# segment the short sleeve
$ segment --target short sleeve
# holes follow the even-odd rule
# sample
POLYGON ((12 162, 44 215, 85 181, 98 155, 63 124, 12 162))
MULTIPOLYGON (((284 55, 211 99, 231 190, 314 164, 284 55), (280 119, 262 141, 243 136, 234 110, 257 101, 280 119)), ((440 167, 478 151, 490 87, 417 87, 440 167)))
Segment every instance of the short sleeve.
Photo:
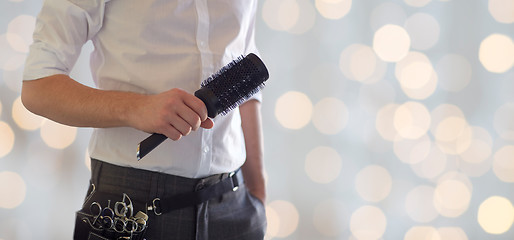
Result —
POLYGON ((89 40, 101 29, 104 9, 105 4, 103 0, 90 0, 86 1, 74 0, 46 0, 37 18, 33 38, 33 42, 30 47, 23 75, 23 80, 32 80, 57 74, 69 74, 77 60, 83 45, 89 40))

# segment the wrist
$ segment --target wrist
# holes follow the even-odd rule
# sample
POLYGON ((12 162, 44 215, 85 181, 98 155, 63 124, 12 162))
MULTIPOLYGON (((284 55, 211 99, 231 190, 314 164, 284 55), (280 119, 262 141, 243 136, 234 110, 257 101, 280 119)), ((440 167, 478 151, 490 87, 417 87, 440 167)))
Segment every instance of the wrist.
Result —
POLYGON ((121 124, 121 125, 138 129, 143 130, 141 126, 142 119, 141 118, 145 116, 144 110, 146 105, 147 99, 150 96, 134 93, 122 93, 127 95, 120 99, 120 107, 117 111, 117 115, 121 124))

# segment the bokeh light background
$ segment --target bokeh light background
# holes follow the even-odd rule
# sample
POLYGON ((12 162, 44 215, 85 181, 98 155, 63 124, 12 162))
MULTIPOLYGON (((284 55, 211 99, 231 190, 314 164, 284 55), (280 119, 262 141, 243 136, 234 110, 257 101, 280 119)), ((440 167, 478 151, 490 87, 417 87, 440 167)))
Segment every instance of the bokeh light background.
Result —
MULTIPOLYGON (((356 240, 380 239, 429 240, 514 239, 514 40, 514 0, 278 0, 260 0, 257 27, 257 41, 262 55, 269 68, 271 77, 264 91, 263 113, 268 188, 267 213, 269 223, 266 239, 333 239, 356 240)), ((20 103, 21 75, 36 16, 41 6, 41 0, 0 0, 0 239, 71 239, 75 212, 80 206, 86 190, 89 173, 86 150, 91 130, 66 127, 30 114, 20 103)), ((86 85, 92 85, 87 61, 92 45, 87 43, 72 75, 86 85)))

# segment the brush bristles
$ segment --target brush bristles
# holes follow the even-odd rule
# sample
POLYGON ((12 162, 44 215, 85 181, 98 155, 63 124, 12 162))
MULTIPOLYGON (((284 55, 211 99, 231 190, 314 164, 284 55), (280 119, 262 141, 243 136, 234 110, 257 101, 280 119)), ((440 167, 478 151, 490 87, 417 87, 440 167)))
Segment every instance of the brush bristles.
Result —
POLYGON ((216 74, 207 79, 202 83, 202 87, 209 88, 219 100, 220 106, 216 113, 224 115, 226 114, 247 100, 252 96, 258 92, 264 87, 264 81, 266 81, 268 77, 268 72, 259 58, 253 54, 251 54, 246 57, 240 57, 219 70, 216 74))
POLYGON ((239 56, 239 57, 226 65, 220 69, 215 73, 201 83, 201 87, 205 87, 210 84, 213 80, 218 78, 226 72, 230 70, 233 67, 244 59, 244 57, 243 56, 239 56))

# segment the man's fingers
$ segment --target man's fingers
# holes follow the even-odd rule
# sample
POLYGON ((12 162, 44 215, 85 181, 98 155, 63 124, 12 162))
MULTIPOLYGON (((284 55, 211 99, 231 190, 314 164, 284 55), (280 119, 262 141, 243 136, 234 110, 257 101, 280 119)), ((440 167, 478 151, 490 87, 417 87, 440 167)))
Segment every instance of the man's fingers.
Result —
POLYGON ((175 141, 179 140, 182 136, 182 134, 174 127, 170 125, 162 134, 163 134, 169 138, 175 141))
POLYGON ((176 115, 171 119, 170 124, 172 126, 181 133, 182 136, 185 136, 189 134, 193 128, 189 122, 185 120, 179 115, 176 115))
POLYGON ((202 100, 193 95, 190 95, 190 97, 187 97, 183 99, 185 104, 190 108, 199 116, 201 121, 205 121, 208 117, 208 114, 207 109, 205 105, 202 100))
POLYGON ((200 127, 207 129, 211 129, 214 125, 214 123, 212 119, 208 118, 206 120, 201 123, 200 127))
POLYGON ((172 140, 179 140, 182 136, 186 136, 201 127, 208 129, 212 128, 214 124, 212 120, 208 118, 207 110, 203 101, 195 96, 180 89, 174 89, 158 95, 165 99, 157 99, 156 103, 162 103, 160 106, 160 112, 158 132, 162 133, 172 140))
POLYGON ((191 130, 195 131, 199 128, 201 124, 201 120, 199 115, 193 110, 187 106, 185 104, 183 109, 182 109, 177 113, 180 118, 188 124, 191 128, 191 130))

